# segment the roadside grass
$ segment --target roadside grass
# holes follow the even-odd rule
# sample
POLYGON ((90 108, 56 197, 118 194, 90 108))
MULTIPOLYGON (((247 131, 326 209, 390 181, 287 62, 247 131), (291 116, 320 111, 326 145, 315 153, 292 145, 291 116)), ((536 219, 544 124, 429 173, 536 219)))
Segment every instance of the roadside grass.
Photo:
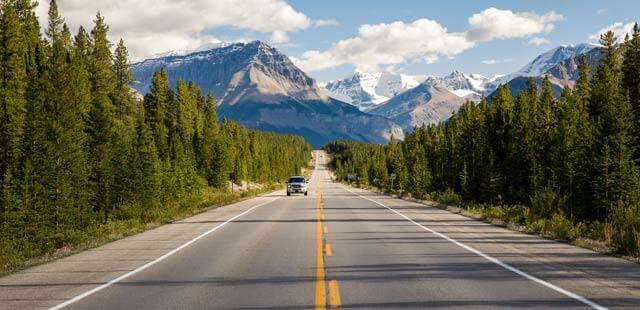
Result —
MULTIPOLYGON (((460 196, 451 190, 427 195, 424 199, 416 199, 408 195, 399 196, 397 192, 383 191, 376 187, 344 182, 346 184, 388 195, 392 195, 401 199, 422 203, 494 225, 525 233, 538 235, 545 238, 567 243, 601 253, 623 258, 633 262, 640 263, 640 253, 622 249, 635 249, 640 248, 640 234, 634 233, 633 229, 609 222, 581 222, 575 223, 561 211, 556 212, 547 217, 542 217, 530 207, 522 205, 495 205, 464 202, 460 196)), ((621 219, 618 223, 623 222, 628 218, 628 214, 620 214, 621 219)))
POLYGON ((234 193, 216 190, 209 187, 203 187, 173 200, 168 203, 145 209, 132 205, 121 205, 105 222, 92 225, 89 230, 73 232, 71 236, 64 236, 68 243, 60 248, 42 255, 40 251, 24 247, 23 243, 5 244, 0 244, 0 276, 2 276, 80 252, 89 249, 97 247, 116 240, 152 229, 164 224, 190 217, 203 212, 280 189, 284 185, 277 183, 270 183, 246 191, 234 193))

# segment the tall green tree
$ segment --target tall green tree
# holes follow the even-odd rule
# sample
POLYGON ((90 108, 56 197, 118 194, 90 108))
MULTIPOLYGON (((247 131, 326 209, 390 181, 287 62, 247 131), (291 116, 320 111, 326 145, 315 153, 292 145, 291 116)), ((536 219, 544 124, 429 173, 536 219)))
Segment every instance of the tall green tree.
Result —
POLYGON ((594 112, 595 142, 594 150, 595 154, 594 179, 594 198, 598 205, 597 212, 602 216, 606 216, 611 206, 619 201, 626 199, 632 190, 633 178, 635 167, 632 161, 632 143, 633 113, 629 98, 623 91, 619 52, 614 34, 610 31, 602 35, 601 40, 603 58, 592 81, 591 106, 594 112))
POLYGON ((24 133, 26 108, 25 92, 28 86, 26 71, 25 54, 26 45, 21 31, 22 29, 18 13, 13 3, 7 1, 1 3, 0 28, 0 66, 0 181, 2 197, 0 197, 0 205, 4 205, 3 200, 8 199, 6 195, 11 191, 12 175, 16 174, 16 164, 21 155, 20 149, 24 133))

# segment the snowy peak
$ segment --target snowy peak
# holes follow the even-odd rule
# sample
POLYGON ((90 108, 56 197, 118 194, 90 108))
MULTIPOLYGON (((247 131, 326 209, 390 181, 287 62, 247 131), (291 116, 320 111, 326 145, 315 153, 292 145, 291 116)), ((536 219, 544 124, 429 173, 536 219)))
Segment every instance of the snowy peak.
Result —
POLYGON ((404 91, 413 88, 419 84, 416 80, 407 75, 375 72, 371 73, 357 71, 352 75, 341 80, 327 83, 324 88, 325 92, 331 97, 351 104, 364 111, 384 102, 404 91))
POLYGON ((538 56, 531 62, 514 74, 518 76, 539 76, 545 73, 560 62, 575 56, 587 53, 598 45, 587 43, 582 43, 584 44, 572 45, 562 45, 546 52, 538 56))
POLYGON ((438 84, 459 97, 475 101, 479 101, 485 93, 487 85, 492 82, 495 78, 488 78, 479 74, 466 74, 460 70, 455 70, 450 74, 443 77, 430 77, 426 80, 430 83, 434 83, 438 84))
POLYGON ((173 86, 177 78, 193 81, 200 85, 204 92, 212 92, 217 97, 219 104, 234 104, 242 100, 258 99, 266 103, 273 102, 279 102, 282 97, 293 98, 299 100, 308 100, 329 101, 328 97, 321 92, 315 81, 294 65, 288 57, 269 45, 259 41, 254 41, 247 43, 238 43, 228 44, 217 48, 185 54, 175 53, 163 57, 148 59, 131 65, 135 80, 133 87, 145 94, 149 88, 153 72, 161 68, 176 73, 169 76, 173 86))

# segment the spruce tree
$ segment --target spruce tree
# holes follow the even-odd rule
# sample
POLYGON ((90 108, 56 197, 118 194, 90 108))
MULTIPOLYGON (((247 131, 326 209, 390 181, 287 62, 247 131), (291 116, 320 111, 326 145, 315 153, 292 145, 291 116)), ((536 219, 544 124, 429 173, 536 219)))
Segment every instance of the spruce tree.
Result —
POLYGON ((169 150, 168 141, 169 135, 168 120, 170 103, 172 100, 172 94, 167 75, 165 70, 162 69, 154 73, 150 90, 146 96, 144 102, 145 112, 145 116, 153 135, 160 158, 164 160, 169 159, 169 150))
POLYGON ((610 31, 602 35, 601 39, 603 59, 592 81, 591 107, 593 112, 595 132, 594 143, 595 161, 593 182, 594 186, 595 201, 598 207, 597 211, 600 217, 606 217, 610 207, 622 200, 627 199, 632 189, 633 178, 635 167, 632 161, 633 150, 631 133, 633 126, 633 113, 629 98, 623 91, 619 54, 614 34, 610 31))
POLYGON ((0 7, 0 56, 0 211, 3 211, 7 204, 12 203, 11 199, 13 183, 13 177, 16 173, 16 164, 21 156, 21 146, 25 127, 26 107, 25 92, 28 85, 25 58, 25 44, 18 13, 12 2, 3 2, 0 7))

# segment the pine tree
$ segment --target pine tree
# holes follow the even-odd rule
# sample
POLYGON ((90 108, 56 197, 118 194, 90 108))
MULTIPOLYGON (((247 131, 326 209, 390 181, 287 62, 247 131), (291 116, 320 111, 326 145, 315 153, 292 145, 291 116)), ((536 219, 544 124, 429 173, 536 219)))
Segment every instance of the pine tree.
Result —
POLYGON ((91 62, 90 67, 92 86, 94 97, 98 98, 103 96, 106 97, 112 94, 116 84, 113 82, 116 80, 112 68, 112 61, 111 44, 107 38, 108 26, 105 24, 104 19, 98 11, 98 13, 94 22, 94 26, 91 32, 91 40, 93 44, 91 52, 91 62))
POLYGON ((634 23, 633 32, 631 38, 626 41, 624 47, 624 53, 622 65, 623 79, 624 90, 628 93, 631 104, 633 108, 636 120, 640 120, 640 24, 634 23))
MULTIPOLYGON (((81 114, 76 109, 72 80, 73 68, 70 63, 71 58, 72 38, 63 18, 60 18, 55 0, 51 2, 49 13, 49 23, 46 33, 50 46, 50 52, 44 76, 45 102, 45 124, 47 139, 45 146, 46 165, 43 173, 46 186, 50 191, 48 197, 51 201, 52 219, 57 232, 74 229, 76 225, 87 224, 84 219, 87 215, 90 195, 88 183, 89 173, 87 165, 85 122, 81 114)), ((65 240, 53 240, 62 244, 65 240)))
POLYGON ((28 84, 26 75, 25 50, 25 44, 18 13, 12 2, 2 2, 0 9, 2 13, 0 17, 0 71, 0 213, 11 203, 13 177, 17 171, 16 163, 21 157, 21 146, 25 127, 26 107, 25 93, 28 84))
POLYGON ((130 93, 129 84, 132 80, 132 76, 129 68, 128 57, 128 52, 121 38, 115 50, 113 66, 113 75, 115 76, 114 103, 116 107, 116 113, 123 122, 127 115, 131 115, 134 108, 130 93))
POLYGON ((90 143, 92 172, 91 178, 95 191, 94 205, 97 210, 108 211, 114 207, 110 199, 112 195, 112 185, 114 174, 111 165, 111 158, 113 154, 114 124, 114 108, 110 97, 115 87, 115 78, 112 70, 111 45, 107 38, 108 27, 104 22, 104 18, 98 13, 94 22, 94 27, 91 32, 91 38, 92 46, 89 65, 92 90, 92 104, 90 114, 89 132, 91 137, 90 143))
POLYGON ((144 102, 145 112, 145 116, 153 135, 160 158, 164 160, 168 159, 169 155, 169 151, 168 140, 169 136, 168 119, 169 109, 172 99, 172 94, 167 75, 165 70, 162 69, 154 73, 150 90, 146 96, 144 102))
POLYGON ((132 189, 136 201, 140 203, 143 207, 152 207, 159 203, 159 175, 160 164, 152 134, 144 117, 144 110, 140 110, 137 118, 135 146, 132 159, 130 166, 132 173, 131 177, 132 189))
POLYGON ((601 218, 607 216, 610 207, 627 198, 631 189, 635 167, 632 162, 632 142, 631 132, 633 125, 633 113, 629 98, 623 92, 619 55, 619 51, 615 44, 616 39, 613 33, 609 31, 601 36, 602 52, 604 57, 592 81, 591 107, 596 131, 594 141, 598 144, 594 146, 595 157, 594 180, 594 197, 598 207, 597 211, 601 218))

